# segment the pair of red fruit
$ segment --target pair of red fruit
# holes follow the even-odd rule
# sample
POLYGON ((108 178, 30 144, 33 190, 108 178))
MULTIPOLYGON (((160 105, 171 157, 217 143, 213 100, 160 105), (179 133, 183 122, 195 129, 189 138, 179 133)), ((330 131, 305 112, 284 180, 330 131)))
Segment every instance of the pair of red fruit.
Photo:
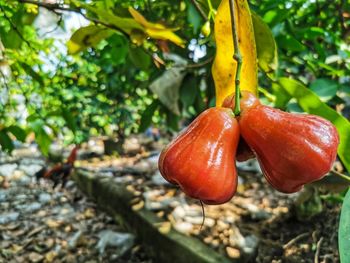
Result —
POLYGON ((251 93, 243 91, 241 101, 241 116, 235 117, 232 110, 234 106, 234 96, 227 97, 222 108, 210 108, 202 113, 171 143, 162 152, 159 159, 159 169, 163 177, 171 183, 178 185, 189 196, 200 200, 207 204, 221 204, 230 200, 236 192, 237 186, 237 175, 235 160, 242 161, 256 157, 265 177, 272 187, 284 193, 291 193, 299 191, 306 184, 321 179, 331 168, 336 158, 339 141, 339 137, 336 129, 332 123, 320 117, 306 114, 294 114, 285 112, 260 104, 259 100, 251 93))

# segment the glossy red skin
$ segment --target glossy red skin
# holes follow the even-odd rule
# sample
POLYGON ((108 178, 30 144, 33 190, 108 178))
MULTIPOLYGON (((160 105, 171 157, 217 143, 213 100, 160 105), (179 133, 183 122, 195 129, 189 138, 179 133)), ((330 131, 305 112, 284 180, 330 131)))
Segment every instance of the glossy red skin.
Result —
MULTIPOLYGON (((243 138, 241 135, 237 149, 236 156, 236 160, 240 162, 242 162, 255 158, 255 154, 243 138)), ((241 96, 240 102, 241 110, 244 110, 255 106, 259 104, 261 104, 260 103, 256 97, 251 93, 247 91, 243 91, 241 92, 242 98, 241 96)), ((226 98, 225 99, 222 105, 222 107, 229 108, 233 110, 235 106, 235 98, 234 94, 232 94, 226 98)))
POLYGON ((339 141, 338 132, 332 123, 320 117, 306 114, 296 114, 288 113, 263 105, 257 104, 252 107, 244 109, 241 113, 239 120, 241 134, 256 155, 267 181, 276 189, 285 193, 291 193, 299 191, 303 185, 321 179, 331 168, 336 158, 339 141))
POLYGON ((240 136, 239 143, 237 149, 236 156, 236 160, 239 162, 243 162, 248 160, 251 159, 255 158, 255 154, 254 153, 247 143, 243 138, 244 137, 240 136))
POLYGON ((202 113, 191 123, 187 129, 183 132, 167 147, 163 151, 159 159, 159 169, 164 178, 170 182, 179 185, 182 190, 189 196, 201 200, 207 204, 221 204, 229 201, 236 192, 237 184, 237 174, 235 164, 232 160, 235 156, 237 146, 239 137, 239 128, 238 123, 230 109, 218 108, 210 108, 202 113))

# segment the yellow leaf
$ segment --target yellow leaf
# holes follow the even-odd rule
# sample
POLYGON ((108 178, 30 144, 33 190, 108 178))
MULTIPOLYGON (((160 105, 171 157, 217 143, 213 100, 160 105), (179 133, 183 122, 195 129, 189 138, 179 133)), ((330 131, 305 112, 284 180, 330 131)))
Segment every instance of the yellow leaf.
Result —
POLYGON ((107 28, 94 25, 90 25, 88 26, 79 28, 78 30, 74 32, 67 44, 69 54, 75 54, 86 49, 87 48, 91 46, 93 47, 97 45, 102 40, 107 38, 113 34, 115 32, 112 30, 107 28))
POLYGON ((154 39, 168 40, 181 47, 184 47, 184 40, 182 40, 179 36, 172 32, 178 29, 174 28, 167 28, 163 25, 158 23, 153 23, 149 22, 137 11, 131 7, 129 7, 129 11, 132 16, 137 23, 144 27, 146 34, 150 37, 154 39))
POLYGON ((169 30, 163 30, 155 29, 149 28, 151 29, 146 28, 146 32, 151 38, 164 40, 168 40, 181 47, 185 47, 184 43, 185 43, 181 38, 169 30))
POLYGON ((164 25, 155 23, 148 22, 142 14, 141 14, 133 8, 131 7, 129 7, 129 11, 132 16, 135 20, 137 22, 146 28, 161 29, 166 29, 164 25))
MULTIPOLYGON (((237 63, 233 58, 234 51, 229 2, 229 0, 222 0, 217 12, 215 19, 215 25, 214 29, 217 49, 215 60, 213 64, 212 71, 216 89, 216 105, 221 106, 224 99, 235 91, 235 75, 237 67, 237 63)), ((235 0, 235 11, 237 22, 237 28, 240 46, 239 47, 243 57, 243 61, 241 75, 241 90, 248 90, 257 95, 257 57, 253 26, 250 11, 247 0, 235 0)))

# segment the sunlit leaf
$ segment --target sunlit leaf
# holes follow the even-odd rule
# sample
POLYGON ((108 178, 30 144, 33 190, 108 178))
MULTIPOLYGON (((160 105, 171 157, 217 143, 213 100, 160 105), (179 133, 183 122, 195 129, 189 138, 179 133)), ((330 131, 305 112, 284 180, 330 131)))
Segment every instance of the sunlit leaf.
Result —
MULTIPOLYGON (((132 16, 135 20, 137 22, 143 26, 143 27, 148 28, 156 29, 160 29, 162 30, 167 28, 164 25, 156 23, 149 22, 137 11, 134 8, 130 7, 129 6, 129 11, 132 16)), ((173 32, 176 29, 172 29, 173 32)), ((170 28, 169 30, 171 30, 170 28)))
MULTIPOLYGON (((214 29, 216 44, 216 56, 212 68, 212 72, 215 84, 216 94, 216 105, 221 106, 224 99, 235 91, 235 74, 237 66, 237 62, 233 59, 234 51, 230 13, 229 0, 223 0, 220 5, 217 12, 214 29)), ((241 90, 248 90, 257 95, 257 59, 253 25, 251 15, 248 3, 246 0, 239 1, 235 0, 235 10, 238 22, 237 29, 239 38, 240 50, 243 57, 243 61, 241 75, 241 90)))
POLYGON ((338 155, 346 168, 350 173, 350 122, 343 116, 323 102, 320 99, 316 94, 301 83, 295 80, 286 78, 280 78, 278 82, 291 96, 297 99, 298 103, 303 110, 308 113, 318 115, 332 122, 336 127, 338 131, 340 138, 340 144, 338 148, 338 155))
POLYGON ((271 26, 274 26, 284 20, 288 17, 288 10, 274 9, 272 10, 270 10, 265 13, 263 19, 265 22, 271 26))
POLYGON ((175 29, 167 28, 163 25, 158 23, 153 23, 149 22, 137 11, 131 7, 129 7, 129 11, 130 13, 137 22, 144 27, 145 32, 152 38, 157 39, 168 40, 174 43, 179 46, 184 47, 185 42, 179 36, 172 32, 178 29, 175 29))
POLYGON ((102 40, 107 38, 113 34, 113 30, 106 28, 94 25, 89 25, 91 26, 82 27, 78 29, 78 30, 74 32, 67 44, 68 48, 68 52, 71 54, 75 54, 80 52, 84 50, 89 47, 94 47, 102 40))
POLYGON ((274 105, 276 108, 283 109, 283 111, 286 107, 291 98, 291 97, 288 92, 285 91, 280 85, 273 83, 271 88, 272 88, 273 93, 275 96, 275 100, 274 105))
POLYGON ((113 14, 103 9, 97 8, 87 4, 81 4, 84 8, 96 14, 103 23, 113 26, 118 30, 118 29, 128 34, 129 34, 134 30, 139 30, 143 31, 144 30, 142 26, 132 18, 120 17, 113 14))
POLYGON ((275 40, 271 31, 267 24, 256 14, 252 11, 252 18, 254 29, 255 38, 257 51, 258 64, 261 69, 267 74, 271 75, 277 70, 278 66, 278 59, 277 48, 275 40))

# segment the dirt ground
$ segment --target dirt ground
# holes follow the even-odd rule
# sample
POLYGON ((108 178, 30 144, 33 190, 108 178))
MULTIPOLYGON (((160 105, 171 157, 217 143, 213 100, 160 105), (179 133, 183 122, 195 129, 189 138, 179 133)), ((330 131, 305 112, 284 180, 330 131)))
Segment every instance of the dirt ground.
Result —
POLYGON ((113 175, 121 177, 121 181, 130 182, 128 187, 130 191, 135 193, 135 209, 145 207, 157 214, 161 218, 171 223, 172 227, 185 234, 193 236, 201 240, 209 246, 231 258, 252 262, 339 262, 337 235, 340 212, 340 204, 319 199, 320 195, 316 194, 318 202, 309 201, 307 208, 294 205, 300 193, 290 195, 282 194, 270 187, 257 168, 256 162, 249 162, 245 164, 240 164, 238 189, 236 194, 229 203, 217 206, 211 206, 205 205, 205 221, 202 227, 203 215, 199 201, 188 198, 175 186, 170 185, 161 178, 157 169, 157 149, 162 148, 158 145, 152 149, 156 149, 150 157, 142 157, 142 155, 147 156, 147 150, 140 154, 121 158, 117 160, 96 158, 82 165, 87 167, 96 164, 101 168, 126 167, 131 174, 122 175, 118 172, 113 175))
MULTIPOLYGON (((79 155, 84 159, 79 161, 77 169, 97 169, 102 173, 121 178, 120 182, 129 183, 128 190, 135 194, 135 209, 145 207, 167 222, 179 232, 196 237, 214 249, 230 258, 251 262, 339 262, 337 235, 340 205, 322 200, 322 211, 310 219, 297 213, 294 204, 299 194, 287 195, 278 193, 268 185, 254 163, 240 165, 238 191, 234 198, 228 203, 218 206, 204 206, 205 219, 202 227, 203 216, 201 207, 198 201, 187 198, 178 188, 167 183, 161 178, 157 169, 157 160, 160 146, 148 148, 139 145, 124 156, 103 156, 86 149, 88 153, 79 155)), ((5 176, 0 174, 2 179, 6 178, 9 183, 4 189, 0 189, 0 262, 147 262, 152 263, 153 248, 138 243, 137 237, 131 237, 132 241, 123 253, 115 253, 125 244, 106 241, 104 245, 102 240, 109 240, 104 234, 112 233, 116 235, 123 232, 123 228, 102 212, 76 188, 74 182, 70 182, 66 189, 52 189, 50 182, 36 183, 33 177, 33 165, 40 167, 45 164, 37 153, 36 157, 17 156, 15 162, 5 158, 1 161, 0 170, 2 165, 17 164, 14 170, 5 176)))

